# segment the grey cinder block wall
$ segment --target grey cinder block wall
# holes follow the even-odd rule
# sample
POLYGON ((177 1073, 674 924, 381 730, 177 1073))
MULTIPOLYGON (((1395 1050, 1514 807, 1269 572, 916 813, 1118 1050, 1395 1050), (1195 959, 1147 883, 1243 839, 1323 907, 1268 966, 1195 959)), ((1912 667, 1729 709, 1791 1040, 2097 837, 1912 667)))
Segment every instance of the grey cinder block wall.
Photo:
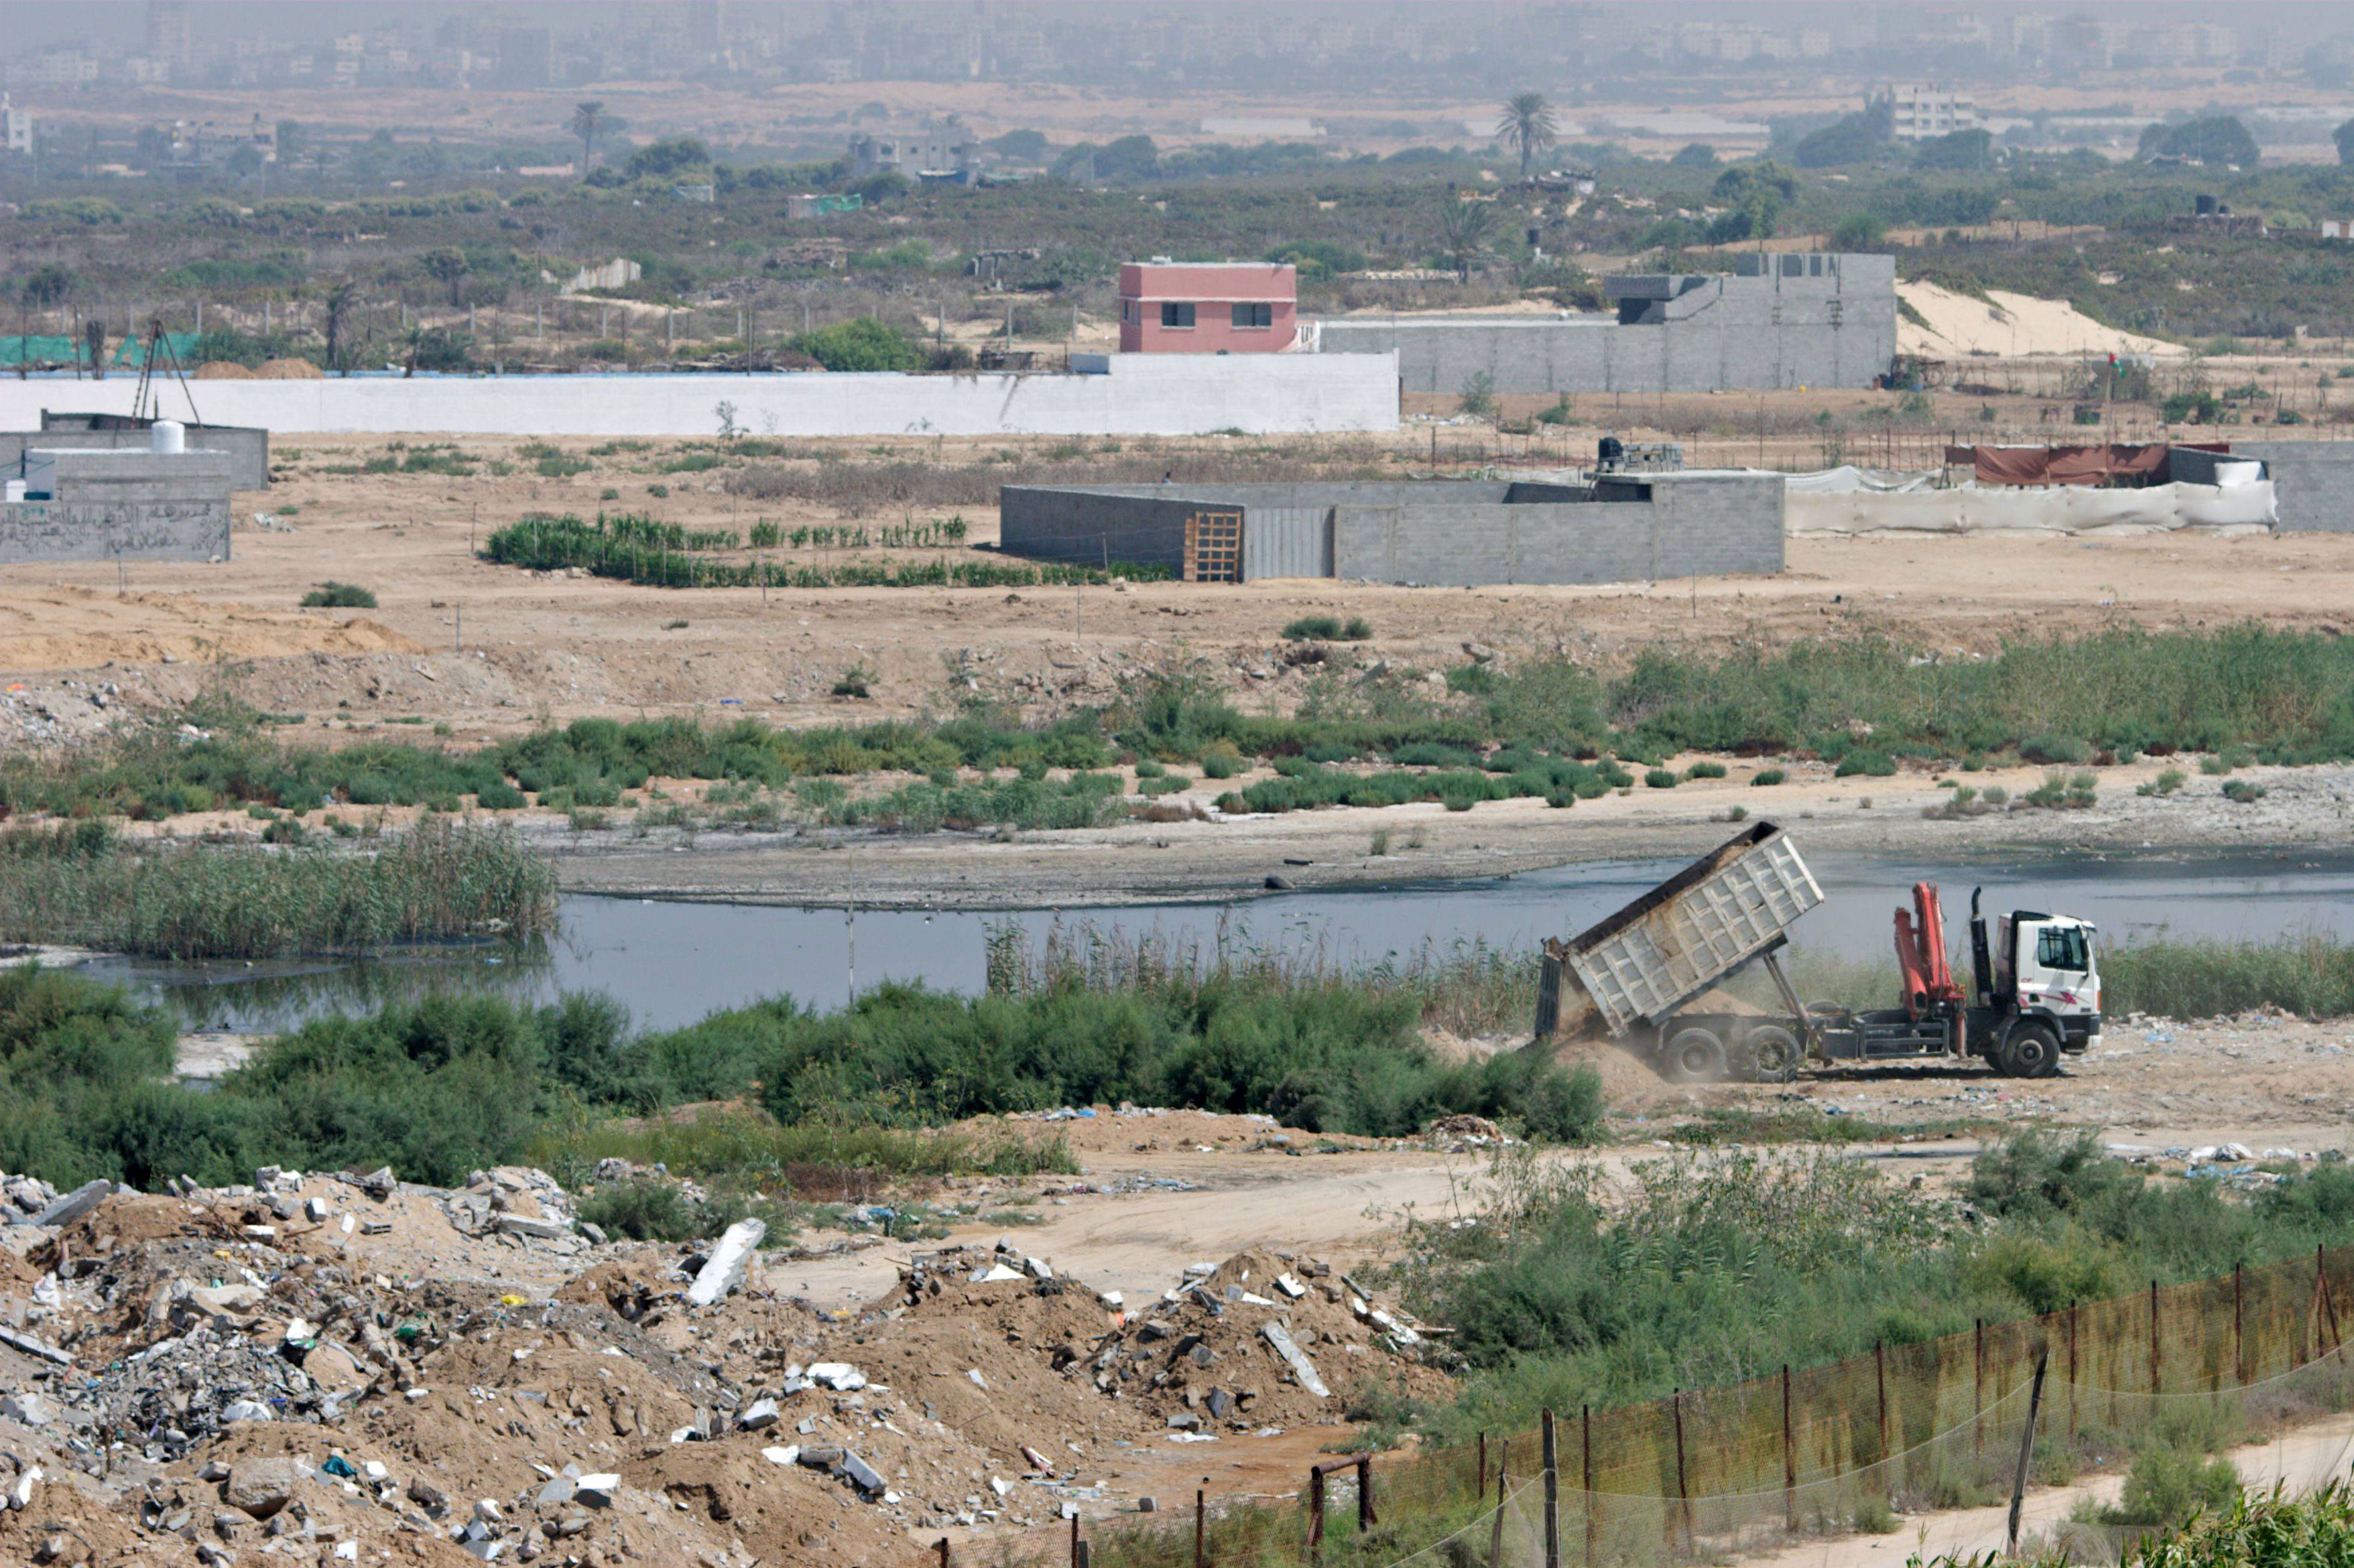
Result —
POLYGON ((1784 567, 1784 482, 1779 475, 1692 473, 1604 478, 1595 484, 1437 481, 1250 485, 1124 486, 1083 490, 1006 486, 1001 493, 1001 546, 1011 554, 1081 564, 1124 560, 1181 567, 1186 519, 1199 510, 1242 513, 1244 578, 1320 577, 1409 586, 1607 583, 1731 573, 1770 574, 1784 567))
MULTIPOLYGON (((2232 439, 2231 452, 2221 461, 2251 458, 2262 461, 2274 486, 2279 531, 2354 532, 2354 441, 2244 441, 2232 439)), ((2200 455, 2179 450, 2170 454, 2170 462, 2200 455)))
POLYGON ((0 502, 0 563, 125 559, 228 560, 231 551, 233 457, 226 452, 196 451, 165 455, 145 451, 34 448, 46 461, 27 465, 55 476, 52 499, 0 502))
POLYGON ((1326 318, 1315 324, 1320 353, 1397 353, 1401 391, 1453 395, 1482 373, 1500 393, 1681 392, 1869 386, 1890 370, 1896 353, 1895 272, 1893 256, 1844 253, 1744 254, 1733 274, 1613 275, 1603 281, 1615 312, 1556 317, 1460 315, 1326 318))
MULTIPOLYGON (((23 453, 30 448, 133 450, 150 450, 154 419, 114 414, 42 409, 38 432, 0 432, 0 471, 21 477, 23 453)), ((228 453, 232 461, 231 482, 235 490, 261 490, 269 485, 270 431, 265 428, 184 422, 186 448, 228 453)))

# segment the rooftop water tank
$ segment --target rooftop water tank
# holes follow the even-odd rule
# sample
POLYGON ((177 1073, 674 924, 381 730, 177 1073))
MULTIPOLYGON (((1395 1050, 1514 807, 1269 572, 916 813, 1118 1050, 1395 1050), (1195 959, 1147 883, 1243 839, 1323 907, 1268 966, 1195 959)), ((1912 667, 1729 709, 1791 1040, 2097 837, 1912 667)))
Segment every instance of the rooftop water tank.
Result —
POLYGON ((186 451, 185 427, 179 421, 159 419, 151 427, 151 450, 157 454, 178 454, 186 451))

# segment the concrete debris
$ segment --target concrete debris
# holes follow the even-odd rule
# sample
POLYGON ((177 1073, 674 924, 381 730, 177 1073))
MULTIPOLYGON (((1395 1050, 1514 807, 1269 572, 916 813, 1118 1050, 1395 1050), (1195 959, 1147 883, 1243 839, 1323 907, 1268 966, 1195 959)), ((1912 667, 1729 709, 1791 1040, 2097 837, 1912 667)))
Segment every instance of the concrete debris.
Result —
POLYGON ((114 1191, 114 1183, 102 1179, 93 1181, 56 1200, 34 1215, 32 1223, 37 1225, 58 1227, 68 1225, 93 1210, 114 1191))
POLYGON ((742 1285, 750 1259, 768 1232, 765 1223, 756 1218, 732 1224, 721 1237, 687 1293, 688 1303, 699 1307, 712 1306, 742 1285))
POLYGON ((1261 1327, 1260 1333, 1290 1367, 1302 1386, 1320 1399, 1329 1397, 1329 1392, 1321 1380, 1312 1361, 1299 1347, 1288 1333, 1280 1324, 1270 1322, 1261 1327))
MULTIPOLYGON (((1352 1313, 1330 1270, 1311 1258, 1256 1252, 1193 1271, 1169 1295, 1102 1293, 1007 1240, 913 1253, 889 1288, 859 1308, 827 1312, 782 1294, 779 1268, 758 1266, 758 1225, 692 1245, 598 1242, 578 1224, 577 1201, 542 1173, 500 1168, 449 1191, 362 1174, 260 1169, 249 1184, 110 1198, 62 1228, 31 1224, 62 1197, 27 1178, 0 1177, 0 1205, 21 1266, 0 1278, 0 1354, 16 1369, 0 1409, 21 1446, 0 1460, 1 1560, 37 1558, 53 1534, 100 1561, 261 1563, 289 1536, 302 1561, 465 1560, 573 1567, 635 1562, 809 1568, 836 1561, 901 1563, 911 1534, 952 1529, 1035 1529, 1083 1504, 1092 1513, 1118 1500, 1099 1478, 1120 1446, 1230 1439, 1338 1418, 1261 1330, 1272 1325, 1331 1372, 1437 1379, 1399 1351, 1405 1337, 1352 1313), (429 1536, 440 1555, 404 1551, 403 1536, 429 1536)), ((614 1180, 671 1180, 633 1168, 614 1180)))

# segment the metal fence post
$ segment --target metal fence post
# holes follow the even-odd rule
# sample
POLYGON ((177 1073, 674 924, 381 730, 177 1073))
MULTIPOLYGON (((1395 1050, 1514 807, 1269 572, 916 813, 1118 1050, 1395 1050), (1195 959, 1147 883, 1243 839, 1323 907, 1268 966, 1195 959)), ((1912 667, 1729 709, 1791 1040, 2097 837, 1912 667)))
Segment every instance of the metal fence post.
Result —
POLYGON ((1786 1510, 1786 1528, 1794 1532, 1797 1529, 1795 1499, 1796 1467, 1793 1439, 1791 1371, 1787 1361, 1782 1368, 1781 1390, 1782 1395, 1782 1433, 1786 1510))
POLYGON ((2148 1353, 2149 1390, 2153 1400, 2161 1393, 2162 1383, 2159 1315, 2159 1294, 2158 1281, 2153 1277, 2149 1291, 2149 1336, 2148 1353))
POLYGON ((1559 1490, 1556 1438, 1553 1414, 1549 1406, 1542 1412, 1542 1444, 1544 1478, 1544 1568, 1560 1568, 1558 1503, 1559 1490))
POLYGON ((1320 1561, 1320 1547, 1324 1528, 1325 1502, 1325 1477, 1321 1467, 1312 1467, 1310 1479, 1310 1516, 1307 1546, 1308 1559, 1311 1565, 1320 1561))
POLYGON ((1681 1392, 1679 1388, 1674 1391, 1672 1401, 1672 1414, 1676 1452, 1678 1495, 1685 1541, 1688 1551, 1694 1545, 1691 1511, 1686 1465, 1686 1448, 1681 1404, 1681 1392))
POLYGON ((1504 1510, 1508 1495, 1508 1442, 1505 1454, 1500 1456, 1498 1472, 1499 1503, 1492 1519, 1489 1557, 1489 1568, 1500 1568, 1501 1540, 1504 1510))
POLYGON ((1590 1404, 1581 1406, 1582 1456, 1581 1478, 1585 1545, 1585 1563, 1590 1568, 1598 1557, 1598 1498, 1595 1489, 1593 1459, 1593 1438, 1590 1404))
POLYGON ((1974 1457, 1983 1455, 1983 1386, 1985 1363, 1984 1319, 1980 1317, 1974 1321, 1973 1427, 1974 1457))
POLYGON ((2007 1552, 2014 1557, 2017 1552, 2024 1490, 2030 1468, 2037 1419, 2048 1361, 2047 1344, 2039 1350, 2031 1392, 2030 1405, 2016 1467, 2008 1519, 2007 1552))
MULTIPOLYGON (((1884 1340, 1876 1340, 1874 1349, 1878 1406, 1879 1446, 1876 1460, 1884 1461, 1890 1457, 1888 1403, 1885 1372, 1884 1340)), ((1888 1478, 1885 1475, 1882 1478, 1883 1489, 1887 1488, 1888 1478)))
POLYGON ((2243 1302, 2243 1266, 2235 1264, 2232 1277, 2233 1298, 2234 1383, 2244 1386, 2248 1379, 2244 1354, 2243 1302))
POLYGON ((1197 1488, 1194 1529, 1193 1557, 1194 1568, 1205 1568, 1205 1489, 1197 1488))
POLYGON ((1377 1523, 1373 1499, 1373 1484, 1371 1454, 1367 1453, 1359 1457, 1356 1467, 1359 1485, 1358 1511, 1360 1533, 1369 1531, 1377 1523))

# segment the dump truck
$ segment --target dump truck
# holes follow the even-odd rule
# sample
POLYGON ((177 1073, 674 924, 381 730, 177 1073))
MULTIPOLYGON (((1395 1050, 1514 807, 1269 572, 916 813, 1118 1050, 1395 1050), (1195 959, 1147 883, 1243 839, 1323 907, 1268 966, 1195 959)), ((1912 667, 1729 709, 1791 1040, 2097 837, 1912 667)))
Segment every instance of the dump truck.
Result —
POLYGON ((1576 936, 1544 943, 1535 1022, 1536 1040, 1611 1039, 1674 1081, 1788 1080, 1808 1065, 1921 1058, 1980 1059, 2007 1076, 2042 1077, 2056 1073, 2063 1054, 2085 1052, 2101 1039, 2100 987, 2093 923, 2062 915, 2019 909, 1988 923, 1974 889, 1969 924, 1970 987, 1956 982, 1946 952, 1942 904, 1935 884, 1915 884, 1911 906, 1893 916, 1901 991, 1894 1008, 1859 1012, 1827 1003, 1802 1003, 1778 958, 1793 924, 1826 898, 1791 839, 1776 824, 1761 821, 1576 936), (1780 1006, 1750 1007, 1721 989, 1754 964, 1768 974, 1780 1006))

